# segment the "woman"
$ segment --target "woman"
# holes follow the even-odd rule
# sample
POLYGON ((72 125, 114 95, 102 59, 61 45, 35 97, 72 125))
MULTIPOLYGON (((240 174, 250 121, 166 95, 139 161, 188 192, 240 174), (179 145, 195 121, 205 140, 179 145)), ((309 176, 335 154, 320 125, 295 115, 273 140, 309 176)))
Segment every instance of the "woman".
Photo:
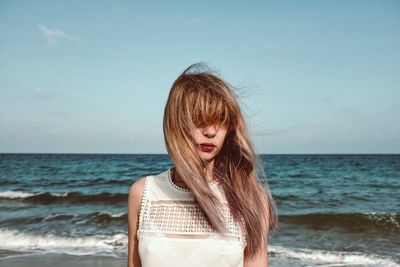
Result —
POLYGON ((175 166, 161 173, 140 178, 130 188, 128 208, 128 267, 187 266, 225 266, 229 267, 244 266, 268 266, 268 232, 277 226, 277 218, 275 206, 266 184, 261 182, 265 177, 262 167, 250 141, 242 113, 231 86, 215 74, 204 69, 204 65, 199 63, 189 66, 173 83, 164 111, 163 128, 168 155, 175 166))

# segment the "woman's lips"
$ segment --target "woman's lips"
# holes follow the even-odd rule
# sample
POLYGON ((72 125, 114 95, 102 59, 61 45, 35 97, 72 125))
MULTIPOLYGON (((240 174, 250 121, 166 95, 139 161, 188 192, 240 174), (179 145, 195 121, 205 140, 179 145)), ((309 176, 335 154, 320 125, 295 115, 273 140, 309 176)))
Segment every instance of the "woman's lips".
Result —
POLYGON ((204 146, 211 146, 215 147, 216 146, 212 143, 202 143, 199 145, 204 146))
POLYGON ((204 144, 200 144, 200 147, 203 152, 211 152, 216 146, 212 144, 208 143, 202 143, 204 144))

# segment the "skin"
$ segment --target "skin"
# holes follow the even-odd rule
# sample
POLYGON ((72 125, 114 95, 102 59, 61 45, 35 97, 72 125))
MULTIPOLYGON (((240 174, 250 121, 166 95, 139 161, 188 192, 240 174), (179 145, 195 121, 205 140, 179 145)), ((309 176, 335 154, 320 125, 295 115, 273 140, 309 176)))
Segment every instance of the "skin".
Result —
MULTIPOLYGON (((197 150, 201 158, 202 159, 208 162, 207 169, 207 181, 213 181, 212 173, 212 169, 214 165, 214 160, 221 150, 224 143, 227 132, 227 129, 224 127, 219 127, 215 125, 211 125, 203 128, 196 128, 191 131, 191 134, 197 146, 197 150), (206 152, 202 151, 200 145, 203 143, 211 143, 217 146, 210 152, 206 152)), ((180 187, 184 188, 188 188, 180 177, 179 173, 175 171, 175 168, 173 168, 172 181, 180 187)))
MULTIPOLYGON (((144 176, 131 185, 128 201, 128 258, 127 267, 141 267, 140 257, 138 251, 138 241, 136 233, 137 231, 139 215, 142 197, 144 191, 145 178, 144 176)), ((205 142, 212 143, 217 146, 210 152, 203 152, 198 145, 198 152, 201 158, 209 163, 207 167, 207 180, 212 181, 213 179, 211 171, 214 163, 214 160, 222 148, 228 130, 223 127, 219 127, 212 125, 206 127, 193 129, 191 133, 197 145, 205 142)), ((248 257, 247 252, 247 247, 244 251, 244 267, 268 267, 267 241, 258 254, 251 258, 248 257)), ((188 188, 173 167, 172 178, 174 183, 183 188, 188 188)))

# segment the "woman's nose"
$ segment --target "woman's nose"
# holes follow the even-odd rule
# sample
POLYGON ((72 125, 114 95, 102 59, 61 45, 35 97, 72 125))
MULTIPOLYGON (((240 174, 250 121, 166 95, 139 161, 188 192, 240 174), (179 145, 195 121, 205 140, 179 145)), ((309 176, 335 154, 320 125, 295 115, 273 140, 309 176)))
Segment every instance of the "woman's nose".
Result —
POLYGON ((210 126, 208 126, 203 129, 203 135, 209 138, 211 138, 215 136, 217 132, 217 130, 216 126, 212 125, 210 126))

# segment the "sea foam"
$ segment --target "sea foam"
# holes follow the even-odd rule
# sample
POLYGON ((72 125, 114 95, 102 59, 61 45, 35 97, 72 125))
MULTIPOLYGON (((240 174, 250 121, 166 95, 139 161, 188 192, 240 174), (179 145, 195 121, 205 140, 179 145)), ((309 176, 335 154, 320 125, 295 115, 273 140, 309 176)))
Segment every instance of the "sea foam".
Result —
POLYGON ((71 237, 56 236, 52 234, 40 235, 36 235, 34 234, 21 232, 16 230, 0 229, 0 240, 3 240, 0 244, 0 249, 7 250, 29 252, 45 251, 49 252, 62 253, 76 255, 100 255, 117 256, 121 254, 127 246, 127 235, 123 233, 111 235, 112 236, 93 236, 71 237))
POLYGON ((279 246, 269 246, 269 250, 273 255, 273 257, 282 257, 288 259, 297 260, 300 262, 307 262, 311 264, 318 264, 318 266, 355 266, 353 265, 362 266, 371 266, 400 267, 400 265, 391 259, 384 257, 380 255, 357 252, 332 251, 312 249, 300 248, 290 248, 279 246))
MULTIPOLYGON (((97 235, 77 237, 69 237, 57 236, 50 234, 42 235, 38 235, 7 229, 0 229, 0 249, 7 250, 25 252, 50 252, 77 255, 97 255, 119 257, 126 257, 128 241, 128 237, 126 233, 121 233, 108 236, 101 236, 97 235)), ((287 262, 291 262, 306 263, 312 265, 316 264, 319 266, 351 266, 355 265, 366 266, 400 267, 400 265, 391 259, 379 255, 356 252, 331 251, 323 250, 299 248, 291 248, 275 245, 270 245, 269 250, 272 261, 282 259, 287 262)))
MULTIPOLYGON (((0 198, 7 198, 11 199, 22 198, 27 198, 41 195, 46 194, 46 192, 32 193, 25 192, 21 191, 2 191, 4 192, 0 192, 0 198)), ((50 192, 52 193, 47 193, 55 197, 64 197, 68 195, 68 193, 60 193, 50 192)))

